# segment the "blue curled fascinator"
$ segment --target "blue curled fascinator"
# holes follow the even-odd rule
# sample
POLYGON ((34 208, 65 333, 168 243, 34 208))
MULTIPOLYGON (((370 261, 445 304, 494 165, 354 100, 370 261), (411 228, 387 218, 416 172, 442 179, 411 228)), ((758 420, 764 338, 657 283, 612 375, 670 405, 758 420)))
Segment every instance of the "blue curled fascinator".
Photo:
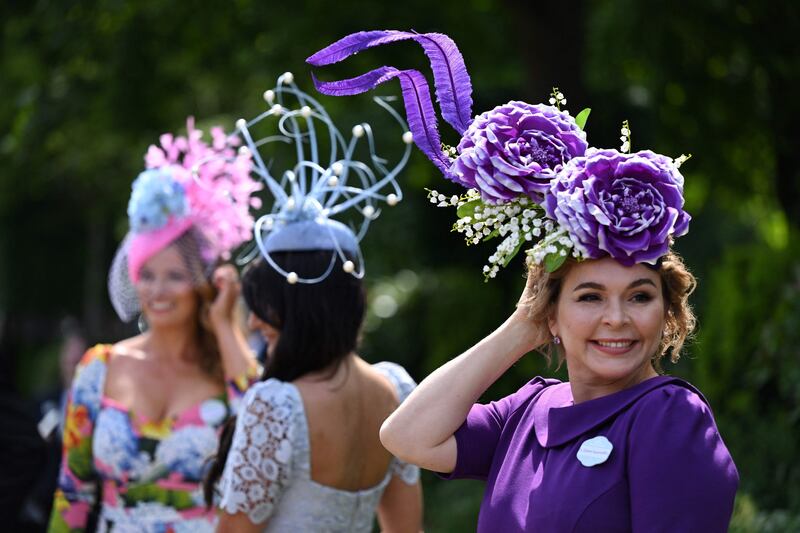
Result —
POLYGON ((254 224, 255 244, 238 259, 244 265, 260 255, 291 284, 320 282, 330 274, 338 258, 342 261, 344 270, 360 279, 364 274, 364 264, 359 245, 371 222, 381 214, 379 204, 383 202, 392 207, 402 200, 402 192, 395 178, 409 160, 413 138, 401 116, 386 102, 391 99, 377 97, 373 100, 391 115, 402 129, 402 139, 406 146, 401 159, 392 167, 376 153, 373 131, 368 123, 354 125, 348 140, 337 128, 322 105, 295 85, 293 75, 287 72, 279 77, 275 88, 265 91, 263 97, 270 108, 251 120, 239 119, 236 124, 237 133, 246 143, 239 150, 250 150, 254 164, 253 171, 265 184, 274 201, 268 213, 259 217, 254 224), (285 271, 271 256, 274 252, 331 250, 331 260, 326 270, 313 277, 300 277, 297 273, 285 271), (278 174, 264 155, 274 147, 274 142, 293 146, 297 163, 278 174), (334 218, 347 213, 356 213, 360 221, 352 227, 334 218), (357 147, 364 141, 368 150, 368 161, 356 159, 357 147), (358 263, 349 260, 346 253, 353 257, 358 263))

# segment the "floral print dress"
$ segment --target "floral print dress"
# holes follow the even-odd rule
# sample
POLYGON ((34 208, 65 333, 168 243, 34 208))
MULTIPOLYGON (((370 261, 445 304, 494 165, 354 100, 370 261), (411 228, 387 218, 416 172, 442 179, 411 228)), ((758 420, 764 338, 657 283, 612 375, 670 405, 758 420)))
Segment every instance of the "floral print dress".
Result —
POLYGON ((157 422, 137 415, 103 394, 107 365, 111 352, 111 345, 98 345, 88 350, 78 367, 71 390, 66 414, 62 463, 49 529, 53 533, 85 531, 90 513, 101 494, 97 531, 156 533, 213 531, 217 522, 214 509, 207 510, 203 501, 201 483, 210 457, 216 453, 219 431, 248 387, 256 378, 255 373, 227 382, 226 393, 201 402, 172 417, 157 422))

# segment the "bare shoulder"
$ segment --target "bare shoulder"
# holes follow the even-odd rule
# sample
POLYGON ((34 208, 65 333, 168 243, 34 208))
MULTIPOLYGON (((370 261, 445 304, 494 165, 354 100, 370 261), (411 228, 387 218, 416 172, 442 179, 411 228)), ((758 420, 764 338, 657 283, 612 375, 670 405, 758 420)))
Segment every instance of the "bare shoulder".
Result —
POLYGON ((121 373, 127 374, 135 371, 143 365, 147 359, 147 354, 144 348, 145 342, 145 335, 139 335, 118 342, 111 346, 108 362, 109 377, 121 373))
POLYGON ((364 375, 373 393, 392 400, 394 404, 403 400, 402 395, 397 386, 393 374, 380 366, 380 364, 374 365, 368 363, 359 357, 357 360, 357 365, 358 371, 364 375))
POLYGON ((387 361, 383 361, 368 366, 373 372, 379 376, 383 383, 387 384, 391 392, 400 402, 404 401, 416 386, 416 383, 403 366, 396 363, 387 361))
POLYGON ((129 357, 142 359, 145 354, 144 349, 146 337, 143 333, 142 334, 119 341, 111 346, 111 356, 114 358, 120 357, 124 358, 129 357))

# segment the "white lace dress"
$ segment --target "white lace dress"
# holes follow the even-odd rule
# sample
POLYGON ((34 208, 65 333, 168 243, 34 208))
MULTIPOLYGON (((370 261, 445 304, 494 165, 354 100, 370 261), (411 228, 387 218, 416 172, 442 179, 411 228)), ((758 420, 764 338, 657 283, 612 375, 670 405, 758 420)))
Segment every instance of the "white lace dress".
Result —
MULTIPOLYGON (((241 404, 231 448, 220 483, 221 498, 220 507, 228 513, 244 512, 254 524, 269 520, 264 532, 371 532, 377 506, 385 488, 393 476, 399 476, 405 483, 414 484, 420 479, 418 467, 393 459, 384 479, 374 487, 359 491, 338 490, 315 482, 310 477, 310 448, 308 427, 301 396, 294 385, 272 379, 252 385, 241 404)), ((372 365, 390 380, 402 402, 417 385, 401 366, 387 361, 372 365)))

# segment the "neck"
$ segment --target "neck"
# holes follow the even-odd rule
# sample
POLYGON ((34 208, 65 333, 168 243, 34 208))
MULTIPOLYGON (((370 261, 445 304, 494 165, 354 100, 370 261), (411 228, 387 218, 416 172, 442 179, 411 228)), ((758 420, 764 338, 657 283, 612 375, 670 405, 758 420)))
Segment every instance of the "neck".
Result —
POLYGON ((597 379, 582 379, 568 371, 570 378, 569 382, 572 392, 573 400, 575 404, 595 399, 622 391, 658 375, 649 361, 646 364, 636 371, 618 379, 609 380, 597 379))
POLYGON ((192 324, 191 326, 173 327, 155 327, 150 329, 147 334, 147 350, 155 357, 177 361, 193 360, 198 350, 196 338, 196 325, 192 324))
POLYGON ((353 369, 353 365, 360 359, 353 351, 337 363, 333 363, 325 368, 312 372, 307 373, 296 380, 297 381, 327 382, 336 388, 344 384, 351 373, 353 369))

